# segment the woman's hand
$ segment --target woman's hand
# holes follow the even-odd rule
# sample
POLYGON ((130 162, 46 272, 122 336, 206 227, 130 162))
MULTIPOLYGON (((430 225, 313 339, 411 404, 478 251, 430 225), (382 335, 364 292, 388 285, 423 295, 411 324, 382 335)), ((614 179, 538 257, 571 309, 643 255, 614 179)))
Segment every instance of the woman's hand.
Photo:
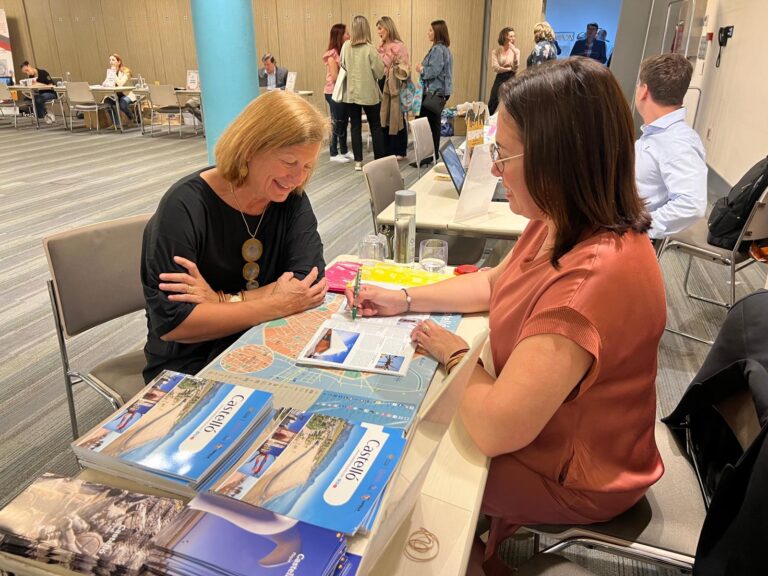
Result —
POLYGON ((351 308, 356 306, 360 315, 364 317, 377 316, 390 316, 405 313, 408 307, 405 293, 401 290, 391 290, 363 283, 360 287, 356 303, 354 296, 354 291, 352 287, 347 287, 345 293, 349 307, 351 308))
POLYGON ((417 72, 417 73, 421 74, 423 70, 423 67, 421 63, 417 63, 419 64, 416 64, 415 69, 417 72))
POLYGON ((302 280, 295 278, 292 272, 285 272, 275 283, 272 296, 277 298, 277 307, 283 317, 318 306, 323 302, 327 289, 327 282, 325 278, 313 285, 318 275, 318 269, 314 266, 307 276, 302 280))
POLYGON ((431 320, 418 323, 411 334, 411 340, 423 348, 444 366, 453 353, 459 350, 468 348, 469 346, 463 339, 431 320))
POLYGON ((212 290, 201 274, 196 264, 188 259, 178 256, 174 256, 175 262, 187 269, 187 273, 161 273, 158 278, 162 281, 159 285, 159 289, 169 293, 168 300, 176 302, 187 302, 198 304, 206 302, 215 303, 219 302, 218 294, 212 290))

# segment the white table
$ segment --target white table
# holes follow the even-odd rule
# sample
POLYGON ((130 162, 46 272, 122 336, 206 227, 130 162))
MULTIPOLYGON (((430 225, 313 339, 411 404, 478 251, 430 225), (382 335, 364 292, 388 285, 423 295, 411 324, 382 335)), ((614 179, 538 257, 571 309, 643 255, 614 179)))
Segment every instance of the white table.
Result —
MULTIPOLYGON (((488 214, 458 222, 453 221, 458 203, 458 195, 451 181, 437 177, 434 167, 409 188, 416 192, 416 230, 420 232, 439 234, 451 234, 489 238, 508 239, 517 239, 528 223, 528 219, 513 213, 507 202, 491 202, 488 214)), ((394 225, 394 202, 383 210, 377 217, 378 222, 390 233, 394 225)))
MULTIPOLYGON (((480 453, 466 432, 460 418, 456 415, 438 447, 435 458, 430 468, 413 512, 394 536, 369 576, 463 576, 466 571, 488 471, 489 459, 480 453), (439 554, 432 561, 416 563, 405 557, 402 552, 409 535, 422 526, 436 534, 440 542, 439 554)), ((73 573, 55 565, 48 565, 0 552, 0 568, 21 575, 43 576, 56 575, 77 576, 73 573)), ((178 497, 93 470, 85 469, 79 474, 79 478, 135 491, 178 497)), ((469 342, 487 327, 487 315, 464 315, 456 332, 469 342)), ((368 536, 355 536, 349 540, 349 552, 363 556, 371 539, 376 536, 375 532, 368 536)), ((445 376, 441 368, 435 375, 425 401, 438 390, 445 376)), ((356 256, 342 255, 336 259, 342 261, 356 260, 356 256)))

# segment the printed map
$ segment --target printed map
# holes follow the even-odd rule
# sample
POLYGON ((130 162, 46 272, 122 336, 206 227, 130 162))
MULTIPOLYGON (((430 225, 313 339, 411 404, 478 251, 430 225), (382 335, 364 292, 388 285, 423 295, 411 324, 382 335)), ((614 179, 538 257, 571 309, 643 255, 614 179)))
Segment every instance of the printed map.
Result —
MULTIPOLYGON (((296 365, 295 359, 322 323, 345 306, 344 296, 336 294, 328 294, 322 306, 306 312, 253 327, 199 375, 205 377, 266 390, 275 393, 274 405, 278 407, 281 401, 290 403, 290 407, 344 418, 353 422, 368 422, 407 429, 437 368, 437 361, 417 352, 406 375, 402 377, 378 374, 335 370, 296 365), (288 385, 281 391, 275 391, 277 383, 288 385)), ((455 332, 461 317, 458 315, 433 315, 432 320, 455 332)))

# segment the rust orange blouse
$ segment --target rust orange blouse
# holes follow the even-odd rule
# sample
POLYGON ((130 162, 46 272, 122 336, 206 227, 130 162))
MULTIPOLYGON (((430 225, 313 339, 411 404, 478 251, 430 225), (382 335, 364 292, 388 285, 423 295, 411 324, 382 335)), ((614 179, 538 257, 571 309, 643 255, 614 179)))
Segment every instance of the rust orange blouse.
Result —
POLYGON ((513 454, 527 467, 569 489, 602 492, 629 492, 650 486, 663 474, 663 466, 655 442, 656 393, 657 349, 665 324, 666 308, 663 282, 651 243, 646 235, 629 232, 622 236, 609 232, 601 232, 581 242, 560 259, 560 269, 554 269, 546 255, 535 258, 547 235, 546 223, 532 220, 516 244, 510 261, 493 286, 490 305, 490 341, 495 371, 499 374, 512 351, 521 340, 539 334, 558 334, 570 339, 596 358, 589 372, 532 443, 513 454))

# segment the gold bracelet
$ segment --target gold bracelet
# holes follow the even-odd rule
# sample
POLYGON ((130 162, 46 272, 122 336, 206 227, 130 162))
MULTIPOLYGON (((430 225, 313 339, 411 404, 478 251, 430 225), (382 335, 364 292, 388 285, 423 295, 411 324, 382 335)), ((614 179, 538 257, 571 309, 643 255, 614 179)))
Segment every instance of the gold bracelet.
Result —
POLYGON ((222 290, 219 290, 216 292, 219 300, 219 303, 223 303, 227 301, 227 299, 222 290))

